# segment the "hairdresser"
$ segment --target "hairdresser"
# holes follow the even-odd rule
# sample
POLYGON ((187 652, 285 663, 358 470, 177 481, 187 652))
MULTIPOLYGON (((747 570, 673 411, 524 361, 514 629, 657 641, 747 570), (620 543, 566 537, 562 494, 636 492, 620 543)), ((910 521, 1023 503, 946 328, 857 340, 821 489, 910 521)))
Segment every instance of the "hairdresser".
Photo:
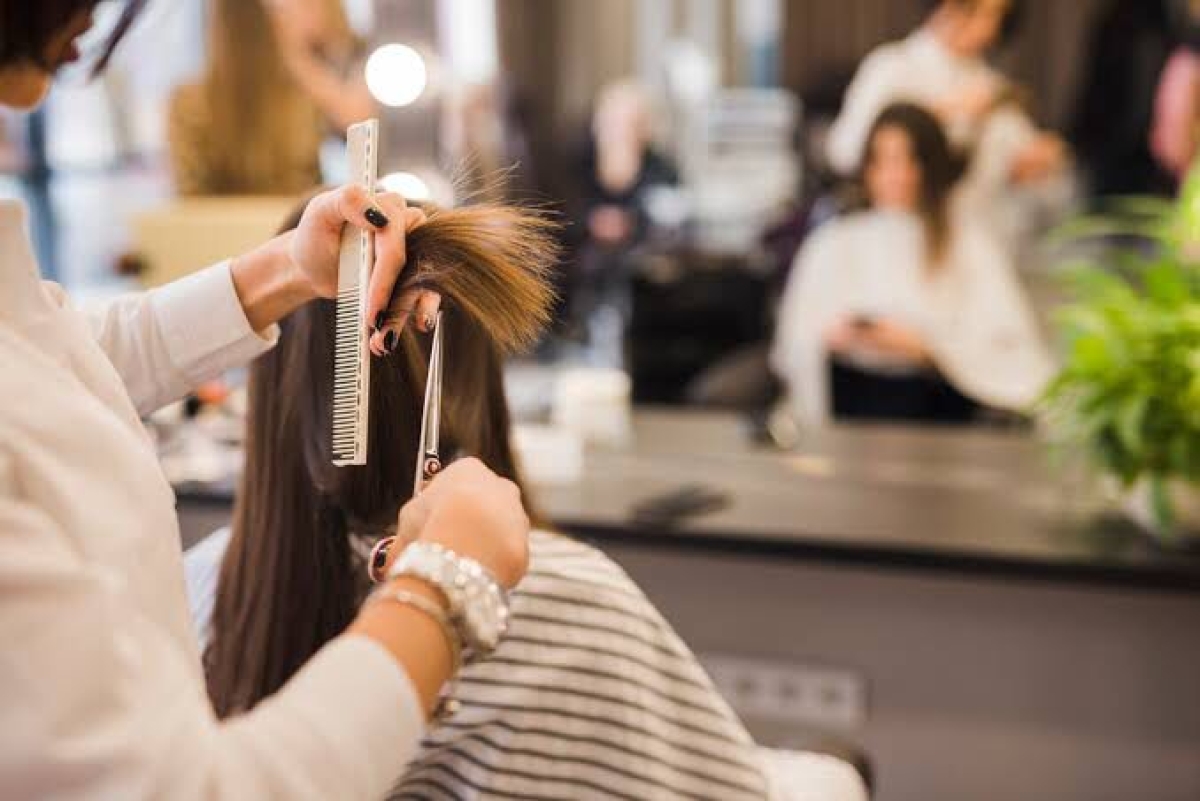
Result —
MULTIPOLYGON (((417 542, 394 565, 387 595, 363 607, 347 631, 316 654, 281 691, 236 718, 218 723, 208 700, 185 599, 174 499, 138 417, 184 393, 190 386, 269 349, 276 336, 275 322, 309 300, 333 296, 340 231, 346 223, 375 232, 378 254, 368 306, 376 344, 413 318, 419 327, 440 301, 436 296, 400 297, 393 313, 385 307, 404 260, 405 233, 424 219, 395 195, 374 198, 346 188, 315 199, 295 232, 173 285, 87 313, 74 310, 59 288, 40 282, 26 235, 25 211, 14 201, 0 201, 0 567, 0 795, 6 799, 368 799, 380 797, 412 755, 440 689, 454 671, 455 640, 466 636, 486 647, 496 613, 470 600, 460 600, 451 616, 442 576, 459 577, 484 592, 514 585, 526 569, 528 524, 516 488, 473 460, 454 464, 399 515, 401 534, 417 542)), ((80 56, 74 41, 90 28, 96 0, 0 0, 0 105, 25 111, 40 104, 57 69, 80 56)), ((108 41, 107 53, 128 28, 142 1, 132 0, 108 41)), ((271 605, 304 604, 306 599, 281 597, 271 605)))

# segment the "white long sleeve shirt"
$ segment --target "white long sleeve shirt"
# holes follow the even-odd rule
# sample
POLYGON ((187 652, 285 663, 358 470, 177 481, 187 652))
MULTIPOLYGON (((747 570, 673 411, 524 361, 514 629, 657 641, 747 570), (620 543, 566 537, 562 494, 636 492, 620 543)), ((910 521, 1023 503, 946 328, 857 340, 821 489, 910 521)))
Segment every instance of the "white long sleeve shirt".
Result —
MULTIPOLYGON (((931 276, 922 222, 915 215, 891 211, 864 211, 833 220, 815 232, 799 252, 780 305, 778 326, 771 354, 771 364, 787 386, 792 412, 801 423, 816 425, 830 420, 826 333, 841 320, 861 315, 895 320, 920 333, 937 367, 961 392, 988 406, 1021 411, 1034 402, 1054 372, 1054 363, 1041 338, 1037 322, 1007 256, 981 228, 964 221, 957 222, 943 265, 931 276)), ((890 371, 905 370, 905 364, 876 362, 865 367, 890 371)))
POLYGON ((382 796, 414 752, 424 727, 415 691, 406 674, 380 646, 365 638, 343 636, 330 643, 278 694, 241 717, 221 723, 207 701, 198 650, 189 621, 173 495, 138 416, 178 397, 188 388, 271 347, 276 332, 260 336, 250 330, 225 264, 152 292, 129 297, 88 313, 74 311, 59 288, 40 282, 25 231, 24 211, 17 202, 0 200, 0 643, 0 798, 131 801, 135 799, 374 799, 382 796))
MULTIPOLYGON (((946 130, 953 143, 971 157, 962 181, 960 205, 971 210, 977 219, 986 222, 993 237, 1014 256, 1022 255, 1046 220, 1064 212, 1073 200, 1075 187, 1070 171, 1065 169, 1030 185, 1015 185, 1010 179, 1018 158, 1041 133, 1027 113, 1014 102, 1002 103, 980 119, 947 120, 946 130)), ((826 147, 829 164, 841 174, 852 174, 860 168, 869 133, 880 113, 893 102, 909 102, 928 107, 980 84, 1003 87, 1008 80, 982 58, 960 56, 947 49, 928 28, 921 28, 905 39, 880 46, 863 61, 847 91, 839 114, 830 130, 826 147)))
MULTIPOLYGON (((929 30, 922 28, 906 38, 877 48, 863 61, 847 91, 841 110, 829 134, 826 153, 832 167, 842 173, 852 173, 858 169, 869 132, 879 114, 889 105, 896 102, 909 102, 929 106, 977 85, 986 84, 1001 86, 1006 80, 981 58, 958 56, 945 47, 929 30)), ((1005 123, 1007 134, 1000 153, 992 153, 990 149, 975 156, 993 160, 1008 157, 1038 132, 1024 114, 1010 108, 1005 114, 1023 120, 1018 143, 1011 142, 1014 126, 1011 121, 1005 123)), ((970 120, 952 121, 946 130, 957 146, 966 147, 979 144, 983 131, 970 120)))

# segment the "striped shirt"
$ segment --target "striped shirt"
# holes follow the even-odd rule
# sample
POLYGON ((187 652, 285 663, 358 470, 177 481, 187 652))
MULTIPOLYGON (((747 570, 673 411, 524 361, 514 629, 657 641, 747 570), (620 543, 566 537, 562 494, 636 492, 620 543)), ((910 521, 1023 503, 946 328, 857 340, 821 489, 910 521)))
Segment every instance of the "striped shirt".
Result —
POLYGON ((454 693, 462 709, 428 733, 421 750, 390 796, 394 801, 417 799, 626 799, 630 801, 657 799, 761 799, 767 796, 766 781, 752 738, 715 689, 693 654, 621 568, 593 547, 547 533, 533 532, 530 571, 511 597, 512 616, 509 631, 492 657, 463 670, 454 693))
MULTIPOLYGON (((717 691, 691 651, 622 569, 595 548, 563 537, 535 530, 530 539, 530 571, 512 595, 510 628, 493 656, 463 669, 452 695, 462 707, 429 731, 418 754, 388 797, 391 801, 500 799, 656 801, 660 799, 761 799, 769 796, 764 768, 753 740, 717 691)), ((222 531, 188 553, 189 592, 200 632, 207 628, 218 565, 229 535, 222 531)))

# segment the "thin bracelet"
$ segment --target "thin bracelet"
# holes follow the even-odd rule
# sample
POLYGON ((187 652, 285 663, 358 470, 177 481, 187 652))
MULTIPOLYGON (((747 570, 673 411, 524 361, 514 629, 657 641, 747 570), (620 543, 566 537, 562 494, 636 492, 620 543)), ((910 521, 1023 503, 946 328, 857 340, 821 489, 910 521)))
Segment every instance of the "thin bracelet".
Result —
POLYGON ((393 589, 383 586, 368 596, 367 605, 388 601, 401 604, 420 611, 437 623, 446 639, 452 655, 452 674, 441 691, 431 719, 435 722, 439 722, 450 716, 460 708, 460 704, 452 697, 457 684, 457 677, 462 666, 462 644, 456 629, 445 610, 437 603, 423 596, 404 589, 393 589))

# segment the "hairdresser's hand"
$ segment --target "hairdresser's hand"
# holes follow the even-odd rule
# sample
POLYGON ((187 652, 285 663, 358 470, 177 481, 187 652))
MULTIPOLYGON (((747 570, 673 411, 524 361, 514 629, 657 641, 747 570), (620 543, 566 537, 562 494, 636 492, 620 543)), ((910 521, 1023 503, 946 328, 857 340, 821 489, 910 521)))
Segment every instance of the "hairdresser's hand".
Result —
POLYGON ((997 103, 1000 93, 1000 85, 992 79, 978 79, 933 103, 934 112, 945 122, 951 124, 963 121, 973 123, 987 114, 997 103))
MULTIPOLYGON (((473 559, 489 571, 503 588, 511 589, 523 578, 528 566, 528 542, 530 523, 522 506, 518 488, 512 482, 499 478, 476 459, 464 459, 451 464, 400 512, 396 542, 389 552, 388 571, 406 544, 419 540, 437 543, 461 556, 473 559)), ((427 714, 433 711, 441 690, 455 668, 452 645, 443 628, 430 616, 407 603, 367 603, 347 632, 374 640, 393 656, 409 676, 427 714)), ((433 585, 411 576, 402 576, 390 581, 391 589, 411 593, 446 608, 448 598, 433 585)))
POLYGON ((348 186, 318 195, 309 205, 290 242, 290 259, 316 297, 336 298, 338 265, 342 230, 346 223, 375 234, 375 262, 371 278, 366 315, 369 326, 373 329, 372 348, 382 350, 385 323, 389 330, 402 330, 413 312, 417 312, 418 325, 426 331, 441 302, 435 293, 405 292, 391 302, 393 290, 406 262, 406 235, 425 222, 426 215, 420 208, 408 207, 401 194, 381 193, 372 198, 360 187, 348 186))
POLYGON ((1014 160, 1011 170, 1012 181, 1019 185, 1026 185, 1046 179, 1065 166, 1067 158, 1067 148, 1062 139, 1052 134, 1042 133, 1035 138, 1019 152, 1014 160))
POLYGON ((438 543, 459 555, 476 560, 491 572, 503 587, 510 589, 520 581, 528 568, 528 541, 530 522, 522 504, 520 491, 514 483, 498 476, 476 459, 462 459, 451 464, 400 512, 396 543, 389 553, 389 565, 409 543, 420 540, 438 543))

